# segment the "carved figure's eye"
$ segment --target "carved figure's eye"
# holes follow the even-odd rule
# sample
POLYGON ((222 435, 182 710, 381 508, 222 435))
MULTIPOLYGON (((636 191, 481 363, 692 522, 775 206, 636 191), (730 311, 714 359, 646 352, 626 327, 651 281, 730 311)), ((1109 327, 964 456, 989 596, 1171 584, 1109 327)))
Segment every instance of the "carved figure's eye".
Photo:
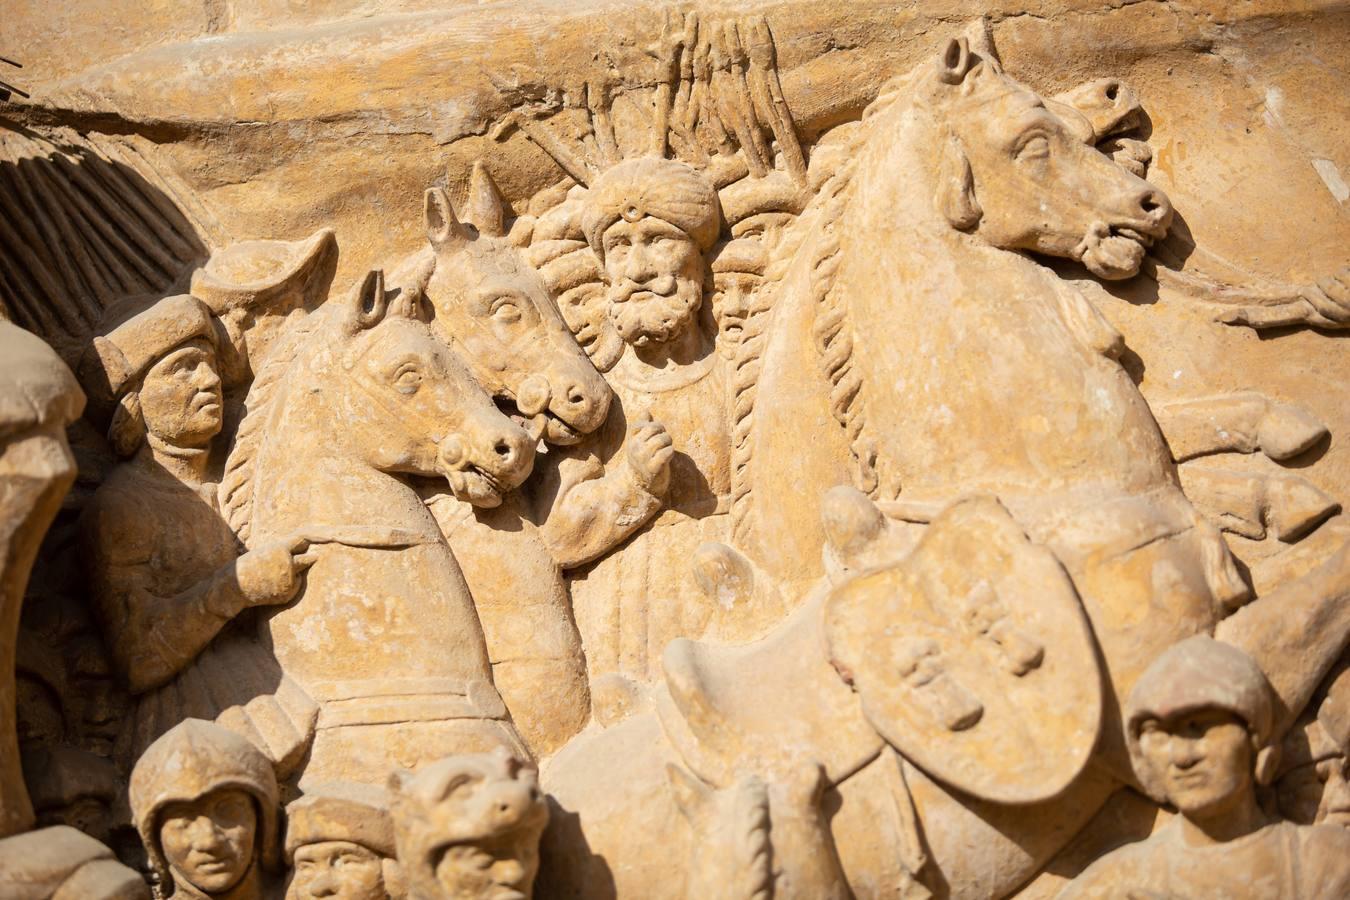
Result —
POLYGON ((1044 159, 1048 157, 1050 152, 1050 142, 1048 136, 1040 132, 1034 132, 1023 138, 1016 151, 1016 159, 1023 160, 1044 159))
POLYGON ((511 324, 519 321, 522 316, 520 305, 516 298, 504 297, 494 301, 491 311, 492 318, 498 323, 511 324))
POLYGON ((401 365, 395 373, 394 382, 395 389, 402 393, 411 395, 419 389, 422 383, 423 377, 419 367, 414 363, 408 362, 401 365))

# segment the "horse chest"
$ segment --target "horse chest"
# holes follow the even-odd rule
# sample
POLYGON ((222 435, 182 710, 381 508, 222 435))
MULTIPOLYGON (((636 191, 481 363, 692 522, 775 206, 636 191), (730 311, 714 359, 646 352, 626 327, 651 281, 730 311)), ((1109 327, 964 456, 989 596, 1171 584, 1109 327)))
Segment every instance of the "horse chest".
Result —
POLYGON ((992 298, 987 292, 956 297, 924 297, 906 318, 908 327, 861 335, 859 351, 869 386, 869 424, 875 421, 881 447, 892 447, 903 483, 937 489, 1002 491, 1067 486, 1088 481, 1123 485, 1133 490, 1161 484, 1168 472, 1164 447, 1143 399, 1118 364, 1086 349, 1068 329, 1048 295, 1014 287, 1006 294, 992 298))
POLYGON ((464 581, 447 548, 442 545, 381 549, 327 545, 307 576, 304 590, 296 601, 270 618, 267 625, 279 661, 288 672, 304 680, 349 677, 353 660, 359 660, 363 678, 439 676, 461 679, 479 676, 487 669, 481 634, 464 581))

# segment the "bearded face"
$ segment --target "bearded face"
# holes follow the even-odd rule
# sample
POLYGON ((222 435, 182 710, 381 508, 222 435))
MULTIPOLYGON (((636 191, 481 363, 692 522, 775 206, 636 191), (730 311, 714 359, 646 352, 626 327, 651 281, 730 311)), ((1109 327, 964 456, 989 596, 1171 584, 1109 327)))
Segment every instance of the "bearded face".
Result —
POLYGON ((679 336, 694 319, 702 299, 704 262, 699 246, 684 232, 661 219, 647 215, 634 223, 621 219, 606 229, 603 237, 605 266, 608 277, 607 315, 624 342, 636 347, 668 342, 679 336))

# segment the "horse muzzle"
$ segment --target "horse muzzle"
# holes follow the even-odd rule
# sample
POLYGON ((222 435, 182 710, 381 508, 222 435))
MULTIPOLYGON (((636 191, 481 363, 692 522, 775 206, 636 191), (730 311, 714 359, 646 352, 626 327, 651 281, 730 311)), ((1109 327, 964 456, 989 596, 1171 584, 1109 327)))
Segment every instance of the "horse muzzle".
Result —
POLYGON ((504 494, 517 487, 528 477, 533 468, 535 442, 524 430, 506 420, 509 427, 497 427, 470 438, 463 434, 452 434, 439 443, 437 455, 437 468, 446 479, 456 497, 477 506, 488 508, 500 505, 504 494))
POLYGON ((562 371, 545 376, 532 374, 522 384, 515 397, 516 407, 525 418, 543 420, 542 436, 548 443, 556 445, 576 444, 582 437, 598 428, 605 421, 612 396, 609 387, 595 371, 587 372, 576 366, 577 371, 562 371))

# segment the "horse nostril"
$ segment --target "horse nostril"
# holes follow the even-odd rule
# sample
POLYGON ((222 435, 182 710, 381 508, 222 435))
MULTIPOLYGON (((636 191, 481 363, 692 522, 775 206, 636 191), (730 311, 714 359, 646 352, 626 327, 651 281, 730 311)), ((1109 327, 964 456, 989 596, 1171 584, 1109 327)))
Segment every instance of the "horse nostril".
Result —
POLYGON ((514 454, 514 449, 508 441, 504 439, 498 439, 493 447, 495 453, 504 460, 509 460, 514 454))
POLYGON ((1147 191, 1140 197, 1139 206, 1143 213, 1151 219, 1161 224, 1171 218, 1171 207, 1167 197, 1159 191, 1147 191))
POLYGON ((1119 93, 1119 84, 1115 82, 1110 82, 1105 89, 1105 95, 1107 99, 1114 102, 1117 98, 1119 93))
POLYGON ((574 388, 568 393, 567 398, 569 403, 575 406, 580 406, 585 403, 586 398, 583 392, 578 388, 574 388))

